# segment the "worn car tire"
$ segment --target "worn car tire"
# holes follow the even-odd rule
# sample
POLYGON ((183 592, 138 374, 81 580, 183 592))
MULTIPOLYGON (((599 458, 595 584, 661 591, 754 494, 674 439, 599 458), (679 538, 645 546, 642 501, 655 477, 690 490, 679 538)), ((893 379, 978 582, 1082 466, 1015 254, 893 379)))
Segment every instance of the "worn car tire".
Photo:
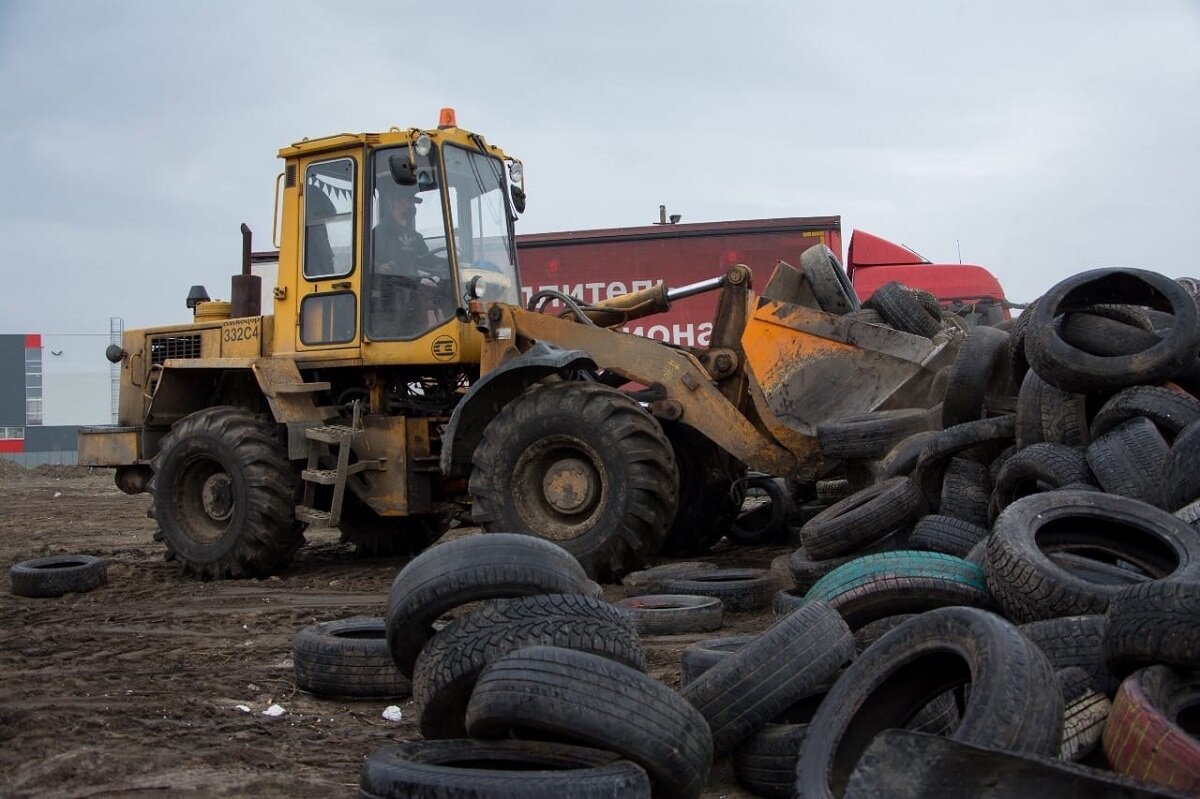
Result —
POLYGON ((895 445, 909 436, 930 429, 931 423, 928 410, 921 408, 900 409, 877 411, 859 415, 837 418, 817 425, 816 432, 819 445, 825 455, 832 458, 857 459, 879 458, 885 455, 895 445))
POLYGON ((367 757, 360 775, 358 799, 411 799, 419 797, 446 799, 557 799, 568 796, 583 799, 610 799, 620 797, 651 799, 650 783, 643 769, 614 753, 597 749, 540 741, 439 740, 405 742, 383 746, 367 757))
POLYGON ((980 526, 989 526, 988 510, 991 482, 990 472, 987 465, 961 457, 950 458, 944 471, 938 507, 940 515, 954 518, 980 526))
POLYGON ((433 636, 416 661, 413 678, 413 697, 417 706, 422 735, 428 739, 456 738, 467 736, 464 720, 470 693, 482 669, 490 662, 516 649, 533 645, 551 645, 600 655, 642 671, 647 667, 637 630, 621 610, 598 598, 574 594, 536 594, 516 599, 493 601, 452 622, 433 636))
POLYGON ((778 580, 770 571, 763 569, 743 569, 729 568, 713 570, 691 575, 665 578, 663 582, 662 593, 714 597, 720 600, 725 610, 732 613, 752 611, 769 606, 775 593, 779 588, 778 580))
POLYGON ((755 635, 738 635, 702 640, 686 646, 680 653, 681 687, 685 687, 706 671, 755 639, 755 635))
POLYGON ((1075 483, 1093 483, 1094 479, 1083 450, 1047 442, 1039 442, 1018 451, 1011 456, 1000 470, 993 492, 995 510, 1001 511, 1017 499, 1044 491, 1060 488, 1075 483))
POLYGON ((1120 496, 1084 490, 1061 490, 1030 496, 1014 502, 999 515, 988 540, 986 567, 987 582, 999 606, 1015 621, 1028 622, 1053 617, 1104 613, 1111 597, 1124 588, 1120 583, 1087 581, 1057 564, 1047 555, 1061 551, 1082 553, 1099 552, 1112 559, 1128 561, 1153 579, 1200 579, 1200 538, 1179 519, 1150 505, 1120 496))
POLYGON ((942 324, 940 314, 936 317, 929 312, 909 288, 898 282, 892 281, 877 288, 862 306, 877 310, 886 322, 897 330, 930 338, 941 332, 942 324))
POLYGON ((805 596, 806 602, 821 601, 836 609, 853 631, 886 616, 908 613, 919 613, 950 605, 970 606, 989 609, 994 605, 981 568, 966 560, 941 553, 900 550, 864 556, 836 569, 812 586, 805 596))
POLYGON ((1200 739, 1195 738, 1194 725, 1189 733, 1180 723, 1180 715, 1187 710, 1194 716, 1195 708, 1200 705, 1200 673, 1193 671, 1178 671, 1159 665, 1139 670, 1125 679, 1117 693, 1102 736, 1102 746, 1107 761, 1115 772, 1192 796, 1200 795, 1200 739))
POLYGON ((685 577, 712 571, 717 568, 717 564, 707 561, 676 561, 625 574, 621 579, 624 595, 628 597, 650 594, 663 594, 663 582, 670 577, 685 577))
POLYGON ((293 646, 293 668, 297 687, 318 696, 379 698, 408 696, 412 690, 410 680, 399 672, 391 657, 387 644, 385 622, 380 618, 357 617, 315 624, 304 628, 297 634, 293 646))
POLYGON ((1163 490, 1165 506, 1172 511, 1179 510, 1200 498, 1200 451, 1200 422, 1193 422, 1181 431, 1176 438, 1168 456, 1163 472, 1163 490))
POLYGON ((1008 354, 1009 335, 1003 331, 987 327, 974 327, 967 333, 950 368, 945 398, 943 402, 941 421, 944 428, 983 418, 985 398, 994 385, 997 374, 1003 369, 1006 377, 1008 372, 1007 358, 1008 354))
MULTIPOLYGON (((1136 499, 1158 507, 1165 507, 1163 471, 1170 455, 1170 447, 1153 422, 1143 417, 1135 417, 1093 440, 1086 450, 1087 462, 1098 483, 1106 492, 1136 499)), ((1194 463, 1189 470, 1195 473, 1194 463)))
POLYGON ((1107 611, 1103 645, 1106 662, 1114 673, 1124 676, 1140 667, 1159 663, 1185 669, 1200 669, 1200 583, 1165 580, 1148 582, 1127 588, 1112 598, 1107 611))
POLYGON ((836 315, 842 315, 860 309, 859 299, 853 286, 832 250, 823 243, 805 248, 800 257, 800 265, 805 278, 812 288, 813 294, 822 311, 836 315))
POLYGON ((953 516, 930 514, 921 518, 909 533, 902 538, 900 549, 937 552, 963 558, 980 542, 988 536, 989 528, 953 516))
POLYGON ((760 477, 747 479, 743 484, 744 499, 742 509, 728 528, 727 535, 730 540, 742 546, 759 546, 777 543, 783 540, 787 532, 788 522, 792 515, 792 500, 784 480, 779 478, 760 477))
POLYGON ((1136 269, 1098 269, 1077 274, 1055 285, 1039 300, 1026 333, 1025 350, 1031 365, 1042 379, 1066 391, 1080 393, 1100 389, 1120 389, 1131 385, 1154 383, 1170 378, 1194 362, 1200 349, 1196 304, 1182 287, 1164 275, 1136 269), (1174 323, 1160 341, 1135 353, 1115 356, 1096 355, 1072 346, 1061 337, 1056 318, 1067 312, 1086 309, 1088 305, 1107 301, 1110 297, 1174 314, 1174 323))
POLYGON ((564 549, 546 540, 526 535, 495 533, 453 539, 432 547, 411 560, 396 576, 389 591, 387 615, 387 639, 392 656, 401 673, 411 677, 419 652, 433 632, 431 624, 448 611, 468 603, 487 599, 508 598, 544 593, 591 593, 590 582, 579 563, 564 549))
POLYGON ((651 636, 684 634, 719 630, 723 624, 723 603, 717 597, 669 594, 653 594, 625 598, 614 603, 616 607, 627 613, 639 633, 651 636))
POLYGON ((970 682, 961 721, 949 737, 957 741, 1020 752, 1053 756, 1059 750, 1064 702, 1049 661, 1009 623, 992 613, 973 608, 947 607, 923 613, 889 632, 855 660, 828 693, 813 719, 798 760, 796 790, 803 797, 841 796, 857 762, 875 734, 890 727, 902 727, 929 700, 970 682))
POLYGON ((853 655, 853 640, 850 630, 835 611, 823 603, 811 602, 775 623, 763 633, 716 664, 682 689, 682 696, 698 710, 709 724, 715 754, 728 751, 797 701, 806 696, 835 673, 853 655))
POLYGON ((1158 386, 1135 386, 1119 391, 1106 401, 1092 421, 1091 428, 1094 435, 1101 435, 1136 417, 1144 417, 1152 420, 1168 441, 1173 441, 1186 426, 1200 419, 1200 400, 1186 393, 1158 386))
POLYGON ((1078 615, 1060 617, 1022 624, 1019 630, 1044 653, 1057 671, 1077 666, 1087 673, 1093 686, 1107 695, 1113 695, 1119 684, 1119 680, 1107 667, 1103 652, 1103 638, 1106 619, 1104 615, 1078 615))
POLYGON ((909 478, 897 477, 877 483, 833 505, 806 523, 800 533, 804 548, 810 558, 826 559, 852 553, 912 523, 924 513, 925 503, 918 488, 909 478))
POLYGON ((613 751, 640 765, 648 774, 657 793, 686 799, 700 796, 712 764, 712 739, 707 725, 698 711, 664 684, 636 670, 595 655, 554 647, 536 646, 515 651, 491 663, 484 669, 472 694, 467 713, 467 728, 472 737, 492 738, 525 731, 613 751))
POLYGON ((738 745, 733 752, 733 767, 738 782, 757 795, 777 799, 790 799, 793 795, 796 764, 801 746, 808 729, 808 724, 780 724, 770 723, 738 745))
POLYGON ((626 394, 601 384, 575 381, 540 385, 511 401, 490 421, 472 458, 473 468, 469 483, 473 519, 488 532, 522 533, 550 538, 574 555, 593 579, 604 582, 641 566, 662 544, 676 514, 679 478, 672 448, 657 420, 626 394))
POLYGON ((89 591, 102 585, 107 581, 106 560, 97 556, 78 554, 61 554, 18 562, 9 568, 10 592, 18 596, 37 598, 58 597, 68 593, 80 593, 89 591))

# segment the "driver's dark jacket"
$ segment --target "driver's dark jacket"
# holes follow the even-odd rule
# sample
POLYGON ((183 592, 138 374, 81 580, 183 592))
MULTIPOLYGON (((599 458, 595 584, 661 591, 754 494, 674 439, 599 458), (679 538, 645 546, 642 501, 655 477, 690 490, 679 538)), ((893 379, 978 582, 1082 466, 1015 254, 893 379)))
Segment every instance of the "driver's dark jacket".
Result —
POLYGON ((374 263, 376 267, 391 262, 391 273, 417 277, 419 268, 428 268, 429 256, 429 249, 423 236, 413 228, 403 227, 396 224, 381 223, 373 232, 374 263))

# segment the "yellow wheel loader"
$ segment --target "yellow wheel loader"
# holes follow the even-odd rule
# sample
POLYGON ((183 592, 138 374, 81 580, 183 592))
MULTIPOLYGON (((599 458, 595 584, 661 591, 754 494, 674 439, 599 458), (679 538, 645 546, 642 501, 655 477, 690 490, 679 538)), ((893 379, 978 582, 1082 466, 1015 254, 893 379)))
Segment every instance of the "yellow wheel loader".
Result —
POLYGON ((366 554, 405 554, 428 546, 466 509, 483 529, 540 535, 569 549, 596 579, 611 579, 638 567, 662 547, 681 553, 706 549, 732 520, 731 486, 747 469, 807 481, 829 467, 816 446, 816 423, 923 397, 933 373, 953 358, 956 342, 950 333, 927 340, 790 302, 800 273, 782 263, 761 298, 751 292, 749 270, 742 266, 691 287, 656 287, 595 304, 539 293, 522 307, 512 225, 526 203, 521 162, 458 125, 447 108, 438 126, 305 139, 279 151, 285 165, 277 184, 278 278, 265 313, 244 225, 242 274, 233 277, 230 302, 213 301, 197 286, 187 300, 194 319, 186 324, 127 331, 106 355, 120 366, 119 424, 80 431, 80 464, 116 467, 116 484, 129 494, 148 491, 168 556, 204 579, 270 575, 286 567, 309 525, 339 526, 344 538, 366 554), (621 332, 621 326, 701 291, 721 292, 710 348, 680 348, 621 332), (548 313, 549 298, 567 310, 548 313))

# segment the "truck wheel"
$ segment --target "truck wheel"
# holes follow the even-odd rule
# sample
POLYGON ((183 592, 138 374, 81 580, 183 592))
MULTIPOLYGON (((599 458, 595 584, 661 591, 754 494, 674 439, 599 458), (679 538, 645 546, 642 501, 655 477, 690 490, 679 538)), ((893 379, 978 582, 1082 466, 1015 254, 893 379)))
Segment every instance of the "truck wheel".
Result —
POLYGON ((450 518, 442 514, 430 514, 396 517, 384 517, 376 513, 361 499, 347 491, 339 524, 341 541, 353 544, 357 555, 369 557, 406 556, 419 553, 439 539, 449 528, 450 518))
POLYGON ((154 476, 148 487, 153 497, 153 510, 170 558, 180 562, 185 572, 209 579, 268 576, 284 568, 304 539, 293 524, 296 477, 270 423, 242 408, 220 406, 193 413, 177 423, 161 442, 159 451, 153 460, 154 476))
POLYGON ((678 499, 678 473, 670 444, 656 420, 624 393, 594 383, 566 382, 538 387, 510 402, 489 424, 473 457, 474 468, 469 483, 474 519, 486 531, 516 532, 541 536, 565 548, 582 564, 590 577, 599 581, 610 580, 642 565, 661 545, 674 518, 678 499))

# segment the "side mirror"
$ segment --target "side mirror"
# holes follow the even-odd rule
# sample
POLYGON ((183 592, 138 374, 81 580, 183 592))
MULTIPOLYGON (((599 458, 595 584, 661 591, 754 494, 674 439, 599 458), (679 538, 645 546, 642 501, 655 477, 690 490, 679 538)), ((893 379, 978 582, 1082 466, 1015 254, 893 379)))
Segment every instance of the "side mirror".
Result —
POLYGON ((397 155, 393 155, 389 157, 389 170, 394 181, 398 184, 404 186, 413 186, 417 184, 417 177, 413 167, 407 156, 397 155))
POLYGON ((526 206, 526 195, 523 189, 515 185, 511 187, 511 192, 514 209, 519 213, 524 213, 526 206))

